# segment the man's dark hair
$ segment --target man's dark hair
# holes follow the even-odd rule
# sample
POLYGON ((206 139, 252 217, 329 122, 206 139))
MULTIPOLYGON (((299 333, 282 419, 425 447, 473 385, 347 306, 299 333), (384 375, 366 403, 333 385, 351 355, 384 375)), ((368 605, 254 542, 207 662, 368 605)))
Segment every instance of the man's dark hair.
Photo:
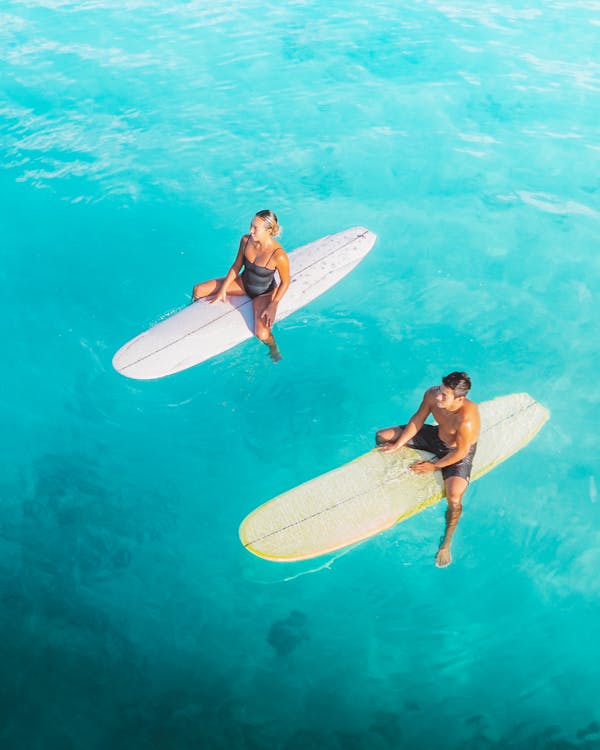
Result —
POLYGON ((443 385, 452 390, 455 397, 457 398, 466 396, 471 387, 471 380, 466 372, 453 372, 443 377, 442 381, 443 385))

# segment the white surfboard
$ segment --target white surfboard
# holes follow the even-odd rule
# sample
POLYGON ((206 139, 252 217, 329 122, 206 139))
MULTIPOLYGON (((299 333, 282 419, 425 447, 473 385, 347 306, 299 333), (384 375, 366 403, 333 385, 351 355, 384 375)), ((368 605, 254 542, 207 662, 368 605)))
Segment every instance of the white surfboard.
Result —
MULTIPOLYGON (((439 501, 444 495, 444 485, 440 471, 417 475, 408 468, 414 462, 430 458, 428 453, 405 447, 396 452, 386 453, 375 450, 278 496, 250 513, 240 525, 240 540, 249 551, 261 557, 276 561, 287 562, 309 559, 361 541, 387 529, 439 501)), ((480 404, 481 428, 471 479, 477 479, 523 447, 535 436, 549 417, 549 412, 525 392, 496 398, 480 404)))
MULTIPOLYGON (((198 364, 235 346, 253 335, 253 318, 252 301, 246 296, 231 296, 226 302, 211 304, 204 300, 196 302, 150 328, 121 347, 113 357, 113 367, 127 377, 138 379, 154 379, 170 375, 198 364)), ((376 235, 363 227, 356 227, 325 237, 289 252, 291 282, 288 290, 278 306, 277 320, 283 319, 330 288, 350 272, 366 255, 375 243, 376 235)))

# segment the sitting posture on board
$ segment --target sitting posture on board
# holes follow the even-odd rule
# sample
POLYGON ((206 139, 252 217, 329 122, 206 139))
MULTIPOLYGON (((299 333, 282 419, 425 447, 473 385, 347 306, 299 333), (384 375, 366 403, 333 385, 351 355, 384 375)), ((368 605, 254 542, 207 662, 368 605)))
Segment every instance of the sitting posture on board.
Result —
POLYGON ((472 385, 466 372, 452 372, 443 378, 441 384, 427 390, 420 406, 407 424, 380 430, 376 435, 376 442, 382 451, 394 451, 405 445, 432 453, 437 457, 438 461, 420 461, 411 466, 412 470, 419 473, 441 470, 444 481, 448 506, 446 513, 446 528, 435 560, 437 567, 447 567, 451 562, 450 546, 452 537, 462 512, 462 497, 469 483, 473 459, 476 450, 480 424, 478 406, 465 397, 472 385), (429 414, 433 415, 438 425, 424 424, 429 414))
POLYGON ((205 297, 214 296, 211 302, 225 301, 228 295, 246 295, 252 299, 254 316, 254 334, 269 347, 269 352, 273 361, 279 361, 281 357, 272 333, 278 305, 289 287, 290 277, 288 256, 279 243, 275 240, 280 230, 276 214, 269 210, 261 210, 253 217, 250 227, 250 232, 241 238, 237 255, 234 262, 225 277, 202 282, 194 286, 192 296, 194 302, 205 297), (280 280, 278 285, 275 278, 276 270, 280 280))

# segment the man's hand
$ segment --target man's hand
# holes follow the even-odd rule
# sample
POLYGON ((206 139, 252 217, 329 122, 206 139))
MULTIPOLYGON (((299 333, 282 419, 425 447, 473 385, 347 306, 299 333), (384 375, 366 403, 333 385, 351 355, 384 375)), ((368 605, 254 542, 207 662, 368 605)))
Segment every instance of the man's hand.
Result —
POLYGON ((420 461, 422 462, 417 462, 411 465, 410 468, 413 472, 421 474, 422 473, 426 473, 434 471, 437 468, 435 463, 427 461, 420 461))
POLYGON ((391 442, 385 443, 377 447, 378 450, 385 453, 389 452, 393 452, 397 450, 399 446, 397 442, 393 441, 395 442, 391 442))

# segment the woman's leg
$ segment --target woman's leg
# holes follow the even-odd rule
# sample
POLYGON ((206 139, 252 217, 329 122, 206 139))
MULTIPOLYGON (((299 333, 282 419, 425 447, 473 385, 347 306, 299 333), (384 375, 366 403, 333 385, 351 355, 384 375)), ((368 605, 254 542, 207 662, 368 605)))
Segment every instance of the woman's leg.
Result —
MULTIPOLYGON (((225 277, 213 279, 197 284, 193 287, 192 300, 194 302, 202 298, 212 296, 216 294, 220 288, 223 282, 225 277)), ((240 278, 236 277, 232 282, 227 290, 227 294, 236 295, 242 295, 246 293, 240 278)))
POLYGON ((277 362, 282 358, 272 333, 272 327, 267 326, 261 316, 274 297, 275 290, 259 296, 253 299, 254 321, 254 332, 258 339, 265 343, 269 348, 269 353, 273 361, 277 362))

